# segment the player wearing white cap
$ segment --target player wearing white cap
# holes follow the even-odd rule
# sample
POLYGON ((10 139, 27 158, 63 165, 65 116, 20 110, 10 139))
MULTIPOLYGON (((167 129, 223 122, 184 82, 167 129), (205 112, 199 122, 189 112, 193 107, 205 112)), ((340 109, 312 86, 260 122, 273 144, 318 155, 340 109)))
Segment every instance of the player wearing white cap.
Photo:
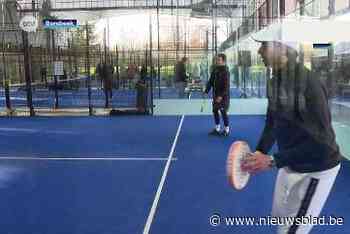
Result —
POLYGON ((274 192, 272 216, 277 217, 293 217, 298 218, 291 224, 279 225, 278 234, 307 234, 312 230, 312 224, 302 225, 299 220, 303 217, 318 217, 327 199, 339 170, 341 156, 335 140, 335 134, 331 124, 331 116, 328 104, 327 91, 318 78, 314 76, 312 72, 297 61, 298 55, 297 47, 293 47, 290 43, 284 43, 283 41, 259 39, 261 46, 258 52, 261 56, 265 65, 271 69, 272 75, 268 82, 268 107, 265 127, 253 157, 249 157, 242 165, 242 170, 252 173, 257 173, 275 167, 279 169, 274 192), (278 146, 278 152, 271 156, 267 155, 276 141, 278 146))

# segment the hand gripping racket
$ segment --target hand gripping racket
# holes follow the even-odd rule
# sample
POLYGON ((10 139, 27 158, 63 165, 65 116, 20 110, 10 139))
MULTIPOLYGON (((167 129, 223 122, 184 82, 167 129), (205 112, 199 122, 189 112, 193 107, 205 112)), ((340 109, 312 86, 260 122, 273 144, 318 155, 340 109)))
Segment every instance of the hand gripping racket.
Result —
POLYGON ((251 150, 247 142, 241 141, 235 141, 231 146, 229 150, 226 166, 228 180, 230 185, 234 187, 234 188, 238 190, 242 190, 247 184, 250 178, 250 174, 241 170, 241 165, 245 158, 250 157, 251 150))

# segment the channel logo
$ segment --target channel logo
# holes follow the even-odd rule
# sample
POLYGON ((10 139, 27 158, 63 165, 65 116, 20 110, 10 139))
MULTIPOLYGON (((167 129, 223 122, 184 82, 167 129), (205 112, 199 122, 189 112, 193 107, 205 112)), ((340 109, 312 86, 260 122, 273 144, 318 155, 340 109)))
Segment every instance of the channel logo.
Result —
POLYGON ((46 29, 61 29, 74 28, 78 27, 78 21, 75 19, 46 19, 44 20, 43 21, 43 27, 46 29))

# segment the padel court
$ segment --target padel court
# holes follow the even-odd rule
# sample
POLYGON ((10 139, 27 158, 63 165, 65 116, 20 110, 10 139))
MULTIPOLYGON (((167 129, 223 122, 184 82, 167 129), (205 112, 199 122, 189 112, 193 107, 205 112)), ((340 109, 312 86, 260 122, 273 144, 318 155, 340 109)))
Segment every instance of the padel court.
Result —
MULTIPOLYGON (((108 117, 0 118, 1 147, 0 180, 1 217, 0 221, 1 233, 12 234, 61 234, 65 233, 84 234, 127 234, 146 233, 165 234, 246 233, 275 233, 275 226, 227 226, 223 223, 215 228, 209 224, 209 217, 214 214, 224 216, 243 216, 264 217, 270 214, 276 170, 253 176, 246 188, 239 192, 228 186, 225 168, 227 150, 234 140, 246 140, 253 148, 257 142, 264 123, 264 115, 230 115, 232 134, 227 138, 208 136, 208 132, 212 127, 212 116, 176 115, 162 116, 108 117)), ((350 176, 350 162, 344 160, 342 168, 324 209, 321 215, 343 217, 345 221, 343 226, 316 226, 311 233, 331 233, 347 234, 350 227, 350 191, 347 186, 350 176)))
MULTIPOLYGON (((308 77, 317 76, 324 86, 333 116, 332 122, 343 158, 341 169, 321 215, 342 221, 342 225, 315 225, 310 234, 350 234, 350 45, 349 38, 350 0, 263 0, 259 1, 239 0, 152 0, 1 0, 0 6, 0 234, 227 234, 276 234, 277 226, 259 225, 244 218, 270 218, 277 169, 251 176, 246 187, 239 191, 229 184, 226 165, 239 165, 250 153, 230 154, 236 163, 226 159, 232 142, 245 141, 254 150, 264 128, 268 99, 276 98, 278 106, 283 104, 281 115, 292 113, 289 104, 294 105, 296 113, 301 115, 302 107, 325 102, 313 90, 320 91, 308 77), (226 109, 230 98, 230 130, 226 125, 224 134, 231 133, 228 137, 208 135, 213 129, 212 98, 227 123, 226 109), (226 221, 229 217, 242 219, 238 222, 226 221)), ((315 177, 311 181, 299 208, 297 217, 302 215, 315 192, 315 177)), ((285 138, 291 135, 302 145, 304 136, 291 131, 285 138)), ((288 197, 294 181, 280 186, 288 197)), ((323 134, 334 137, 329 129, 317 132, 323 140, 323 134)), ((240 166, 232 170, 237 177, 241 177, 240 166)), ((265 156, 264 163, 272 165, 274 161, 265 156)), ((300 204, 285 198, 285 204, 300 204)))

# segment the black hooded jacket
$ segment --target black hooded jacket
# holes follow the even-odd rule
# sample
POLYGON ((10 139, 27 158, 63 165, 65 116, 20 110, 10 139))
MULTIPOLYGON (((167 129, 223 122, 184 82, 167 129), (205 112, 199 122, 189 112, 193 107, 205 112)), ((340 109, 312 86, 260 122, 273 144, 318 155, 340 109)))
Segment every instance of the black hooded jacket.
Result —
POLYGON ((230 75, 229 70, 227 66, 216 66, 213 70, 210 76, 210 78, 207 84, 205 92, 209 93, 212 88, 213 90, 213 100, 217 97, 222 97, 223 99, 223 103, 225 104, 229 104, 230 96, 230 75))
POLYGON ((335 139, 335 134, 331 122, 331 115, 328 103, 328 97, 327 90, 316 76, 310 71, 302 65, 296 64, 293 68, 288 71, 283 70, 274 73, 274 77, 268 80, 268 109, 265 127, 260 140, 256 149, 266 154, 270 151, 272 146, 276 141, 278 144, 279 152, 274 157, 278 168, 287 167, 299 173, 306 173, 326 170, 338 165, 341 157, 338 146, 335 139))

